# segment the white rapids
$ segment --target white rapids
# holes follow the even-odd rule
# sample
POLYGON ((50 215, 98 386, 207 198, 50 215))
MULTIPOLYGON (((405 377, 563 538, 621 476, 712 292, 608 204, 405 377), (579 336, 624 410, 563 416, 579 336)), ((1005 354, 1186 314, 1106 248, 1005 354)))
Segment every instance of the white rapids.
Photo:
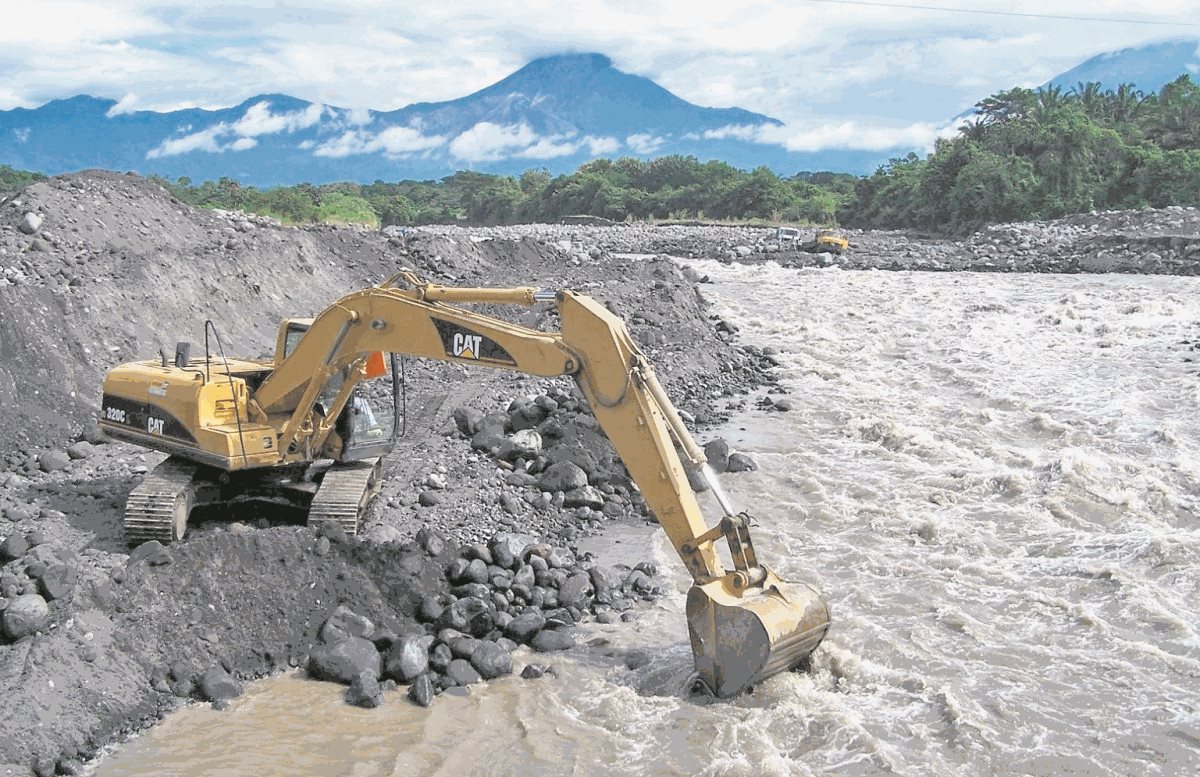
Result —
POLYGON ((700 703, 683 692, 691 669, 683 612, 685 579, 660 533, 635 532, 590 545, 610 560, 645 557, 648 543, 679 588, 633 624, 592 629, 612 642, 552 659, 561 676, 534 681, 509 678, 419 711, 396 694, 378 711, 346 708, 336 687, 288 676, 259 683, 223 713, 192 706, 110 755, 97 766, 98 775, 222 774, 425 775, 558 774, 587 775, 1171 775, 1200 773, 1200 360, 1187 343, 1200 336, 1200 279, 1157 276, 936 274, 803 270, 696 262, 716 283, 702 289, 748 344, 776 347, 795 409, 787 413, 746 410, 724 432, 733 444, 756 457, 759 471, 721 477, 732 501, 754 513, 758 554, 784 577, 815 583, 831 603, 834 625, 807 672, 778 676, 736 702, 700 703), (627 670, 629 651, 647 651, 649 664, 627 670))

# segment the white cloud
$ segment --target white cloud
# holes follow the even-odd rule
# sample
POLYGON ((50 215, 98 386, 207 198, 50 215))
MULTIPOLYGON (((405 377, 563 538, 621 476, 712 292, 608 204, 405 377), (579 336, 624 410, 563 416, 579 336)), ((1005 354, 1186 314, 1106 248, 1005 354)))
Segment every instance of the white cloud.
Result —
POLYGON ((598 137, 594 136, 585 136, 581 141, 588 146, 589 152, 592 156, 600 156, 614 153, 620 149, 621 145, 619 141, 615 138, 607 136, 598 137))
POLYGON ((452 156, 470 162, 495 161, 511 155, 518 150, 530 147, 539 140, 536 134, 527 124, 511 125, 500 125, 490 122, 479 122, 453 139, 448 147, 452 156))
POLYGON ((127 93, 119 100, 106 112, 106 116, 110 118, 120 115, 133 112, 138 101, 138 97, 133 92, 127 93))
POLYGON ((228 145, 228 150, 239 151, 244 151, 255 147, 259 141, 252 137, 240 137, 228 145))
POLYGON ((335 158, 361 154, 382 153, 394 159, 417 153, 434 149, 445 144, 447 138, 441 135, 431 136, 423 135, 419 130, 404 126, 393 126, 374 134, 360 130, 350 130, 317 146, 314 155, 335 158))
POLYGON ((625 142, 635 153, 645 155, 654 154, 665 142, 664 138, 646 133, 639 133, 628 136, 625 142))
POLYGON ((291 132, 313 126, 320 121, 325 111, 324 106, 316 103, 309 105, 306 109, 278 114, 271 113, 269 101, 261 101, 250 106, 245 113, 232 127, 233 132, 243 137, 254 137, 265 134, 273 134, 281 132, 291 132))
POLYGON ((22 128, 14 128, 12 131, 17 142, 23 144, 27 142, 30 136, 31 129, 27 126, 22 128))
POLYGON ((198 151, 203 151, 213 153, 221 152, 229 148, 220 142, 219 137, 228 132, 228 124, 220 123, 202 130, 177 137, 167 139, 147 153, 147 158, 152 159, 171 156, 198 151))
POLYGON ((954 134, 957 124, 916 123, 902 126, 883 126, 867 125, 852 121, 842 121, 798 129, 786 126, 762 125, 755 127, 729 127, 725 135, 719 130, 704 133, 706 137, 718 138, 729 137, 758 143, 780 145, 793 152, 809 152, 827 149, 848 149, 878 151, 905 148, 931 149, 936 138, 954 134))

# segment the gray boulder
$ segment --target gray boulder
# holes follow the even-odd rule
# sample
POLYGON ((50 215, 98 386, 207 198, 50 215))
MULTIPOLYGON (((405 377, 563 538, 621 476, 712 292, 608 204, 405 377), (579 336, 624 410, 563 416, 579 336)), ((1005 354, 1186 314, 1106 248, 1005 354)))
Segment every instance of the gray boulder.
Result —
POLYGON ((558 600, 561 606, 568 607, 585 608, 587 600, 593 593, 593 588, 590 577, 587 573, 579 572, 569 576, 559 589, 558 600))
POLYGON ((733 473, 758 470, 758 466, 750 457, 742 453, 735 453, 730 455, 728 462, 727 471, 733 473))
POLYGON ((429 669, 429 654, 420 637, 410 635, 401 637, 393 643, 387 654, 384 664, 384 675, 402 684, 409 684, 429 669))
POLYGON ((77 460, 84 459, 91 455, 94 449, 92 444, 86 441, 79 441, 68 447, 67 452, 70 459, 77 460))
POLYGON ((512 662, 510 653, 495 642, 484 641, 479 644, 470 657, 470 663, 483 679, 488 680, 512 673, 512 662))
POLYGON ((587 474, 575 463, 568 461, 559 461, 546 469, 539 477, 539 487, 544 491, 554 492, 561 491, 566 492, 586 486, 588 482, 587 474))
POLYGON ((23 233, 27 235, 33 235, 39 230, 43 222, 43 216, 35 212, 25 212, 18 224, 18 229, 23 233))
POLYGON ((308 671, 313 678, 349 684, 362 672, 368 672, 377 677, 381 674, 382 664, 381 657, 373 643, 360 637, 351 637, 331 645, 325 645, 315 648, 309 656, 308 671))
POLYGON ((527 610, 516 617, 504 628, 504 635, 518 644, 528 644, 544 627, 546 622, 544 617, 538 610, 527 610))
POLYGON ((474 436, 480 429, 485 417, 483 413, 477 409, 469 407, 458 407, 453 412, 453 418, 458 429, 465 436, 474 436))
POLYGON ((470 662, 462 659, 455 659, 450 662, 445 673, 448 679, 452 681, 454 685, 461 686, 465 686, 480 682, 483 679, 470 662))
POLYGON ((379 707, 383 702, 383 694, 377 677, 369 672, 363 672, 355 676, 345 694, 345 700, 350 705, 369 709, 379 707))
POLYGON ((595 488, 591 486, 585 486, 565 492, 563 506, 569 508, 586 507, 596 509, 601 508, 604 504, 604 500, 602 494, 595 488))
POLYGON ((718 438, 711 441, 704 446, 704 450, 707 461, 714 471, 720 473, 726 471, 730 452, 729 444, 723 439, 718 438))
POLYGON ((330 615, 322 626, 319 636, 322 642, 330 645, 352 637, 371 639, 375 629, 374 624, 368 618, 357 614, 344 605, 339 605, 330 615))
POLYGON ((51 450, 43 453, 39 456, 38 461, 40 468, 45 472, 49 473, 63 470, 69 466, 71 460, 66 452, 59 450, 51 450))
POLYGON ((497 458, 511 462, 520 459, 532 460, 542 452, 542 439, 540 434, 532 429, 524 429, 516 432, 505 440, 496 451, 497 458))
POLYGON ((410 686, 408 692, 408 698, 421 707, 429 707, 432 703, 434 696, 434 690, 430 675, 426 673, 416 678, 410 686))
POLYGON ((45 626, 49 616, 49 608, 42 596, 35 594, 23 594, 13 599, 4 610, 2 618, 5 633, 13 640, 17 640, 35 633, 45 626))
POLYGON ((243 687, 240 682, 233 677, 220 665, 216 665, 204 672, 200 679, 199 684, 200 693, 206 701, 215 702, 235 698, 241 695, 243 691, 243 687))
POLYGON ((576 643, 573 637, 565 630, 554 630, 544 629, 536 634, 530 643, 531 648, 539 652, 550 652, 566 650, 575 647, 576 643))
POLYGON ((504 545, 507 552, 515 558, 520 559, 525 549, 536 542, 535 538, 529 534, 510 532, 499 532, 492 537, 490 545, 494 556, 498 545, 504 545))
POLYGON ((74 590, 77 577, 77 572, 75 567, 65 564, 54 564, 46 568, 39 581, 39 587, 46 598, 52 600, 69 598, 74 590))

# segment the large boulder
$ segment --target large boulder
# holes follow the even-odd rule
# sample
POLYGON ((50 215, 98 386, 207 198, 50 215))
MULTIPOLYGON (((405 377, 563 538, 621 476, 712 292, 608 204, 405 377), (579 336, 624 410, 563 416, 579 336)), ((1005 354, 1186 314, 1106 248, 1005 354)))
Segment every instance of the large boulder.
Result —
POLYGON ((504 635, 515 642, 521 644, 528 644, 544 627, 546 623, 544 616, 537 610, 531 609, 523 612, 511 621, 504 629, 504 635))
POLYGON ((581 488, 588 484, 587 474, 575 463, 568 461, 560 461, 549 466, 539 477, 539 487, 544 491, 554 492, 561 491, 566 492, 581 488))
POLYGON ((327 644, 334 644, 352 637, 371 639, 375 629, 374 624, 369 619, 354 612, 344 605, 339 605, 326 620, 321 629, 319 634, 321 641, 327 644))
POLYGON ((733 473, 758 470, 758 466, 750 457, 742 453, 734 453, 729 456, 727 468, 728 472, 733 473))
POLYGON ((454 685, 461 686, 465 686, 476 683, 481 682, 482 677, 468 661, 461 659, 453 659, 449 664, 445 673, 447 678, 452 681, 454 685))
POLYGON ((199 689, 202 696, 206 701, 215 702, 235 698, 241 695, 243 691, 243 686, 237 679, 233 677, 220 665, 216 665, 204 672, 199 681, 199 689))
POLYGON ((43 453, 39 456, 38 461, 40 468, 45 472, 55 472, 65 469, 70 465, 71 459, 65 451, 57 450, 52 450, 43 453))
POLYGON ((491 631, 495 623, 492 607, 486 602, 476 597, 468 597, 458 600, 446 607, 436 624, 438 630, 448 628, 477 637, 483 637, 491 631))
POLYGON ((372 642, 360 637, 349 637, 334 644, 320 646, 314 649, 310 655, 307 668, 310 676, 318 679, 350 684, 361 672, 369 672, 378 678, 382 668, 381 656, 372 642))
POLYGON ((429 655, 426 647, 420 637, 409 635, 398 638, 392 645, 387 654, 383 669, 385 676, 392 679, 401 684, 407 684, 412 682, 419 676, 427 671, 429 667, 429 655))
POLYGON ((355 676, 345 694, 345 699, 348 704, 368 709, 380 706, 383 702, 383 694, 379 684, 377 676, 373 675, 369 672, 363 672, 355 676))
POLYGON ((39 579, 39 587, 45 597, 51 600, 69 598, 74 590, 77 577, 77 572, 74 566, 59 563, 50 565, 39 579))
POLYGON ((587 605, 587 601, 594 591, 589 574, 582 572, 578 572, 569 576, 559 589, 558 600, 560 605, 564 607, 574 607, 582 609, 587 605))
POLYGON ((576 643, 573 637, 565 630, 553 629, 543 629, 534 636, 530 643, 531 647, 538 652, 550 652, 566 650, 575 647, 576 643))
POLYGON ((456 408, 453 412, 453 418, 457 427, 462 434, 469 437, 475 435, 480 429, 483 423, 485 417, 483 413, 477 409, 463 406, 456 408))
POLYGON ((469 660, 472 666, 484 680, 489 680, 512 672, 512 662, 510 653, 495 642, 485 641, 480 643, 472 653, 469 660))
POLYGON ((18 224, 18 228, 23 234, 32 235, 38 232, 43 222, 43 217, 40 213, 29 211, 23 214, 18 224))
POLYGON ((511 462, 520 459, 531 460, 540 454, 542 450, 542 439, 540 434, 532 429, 524 429, 516 432, 505 440, 496 451, 497 458, 511 462))
POLYGON ((45 626, 49 617, 49 608, 42 596, 35 594, 24 594, 13 599, 4 610, 2 618, 4 630, 10 639, 15 640, 34 634, 45 626))
POLYGON ((520 559, 525 549, 536 542, 535 538, 531 535, 523 533, 507 532, 500 532, 493 535, 489 544, 494 557, 497 552, 497 546, 503 545, 507 553, 516 559, 520 559))
POLYGON ((728 461, 730 454, 730 447, 727 441, 721 438, 718 438, 711 441, 704 446, 704 452, 708 463, 714 471, 720 473, 726 471, 728 461))
POLYGON ((417 677, 409 688, 408 692, 408 696, 413 702, 422 707, 429 707, 432 703, 434 696, 434 689, 430 675, 427 673, 417 677))

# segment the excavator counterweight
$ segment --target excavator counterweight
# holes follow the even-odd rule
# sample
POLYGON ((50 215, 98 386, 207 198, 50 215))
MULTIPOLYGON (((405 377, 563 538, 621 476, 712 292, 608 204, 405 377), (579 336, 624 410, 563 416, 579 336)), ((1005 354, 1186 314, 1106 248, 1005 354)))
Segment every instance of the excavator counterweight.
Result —
MULTIPOLYGON (((381 458, 389 452, 398 427, 381 421, 361 390, 363 382, 382 373, 381 353, 396 355, 403 354, 545 376, 571 376, 694 580, 686 601, 689 630, 699 679, 715 696, 731 696, 768 677, 803 663, 830 626, 828 607, 812 586, 786 582, 758 560, 749 534, 750 517, 735 511, 623 321, 595 300, 575 292, 522 288, 457 288, 428 284, 405 270, 378 286, 348 294, 311 319, 290 319, 281 323, 275 357, 269 361, 193 359, 182 346, 173 360, 137 362, 116 367, 106 376, 100 426, 111 436, 171 454, 132 496, 126 510, 126 532, 130 541, 182 539, 192 507, 252 498, 281 500, 308 509, 310 523, 333 521, 355 534, 364 510, 379 487, 381 458), (458 307, 462 303, 556 304, 562 332, 541 332, 458 307), (710 483, 724 514, 711 528, 702 513, 684 467, 695 470, 710 483), (727 570, 717 549, 724 541, 733 568, 727 570)), ((398 394, 393 383, 393 419, 398 394)))

